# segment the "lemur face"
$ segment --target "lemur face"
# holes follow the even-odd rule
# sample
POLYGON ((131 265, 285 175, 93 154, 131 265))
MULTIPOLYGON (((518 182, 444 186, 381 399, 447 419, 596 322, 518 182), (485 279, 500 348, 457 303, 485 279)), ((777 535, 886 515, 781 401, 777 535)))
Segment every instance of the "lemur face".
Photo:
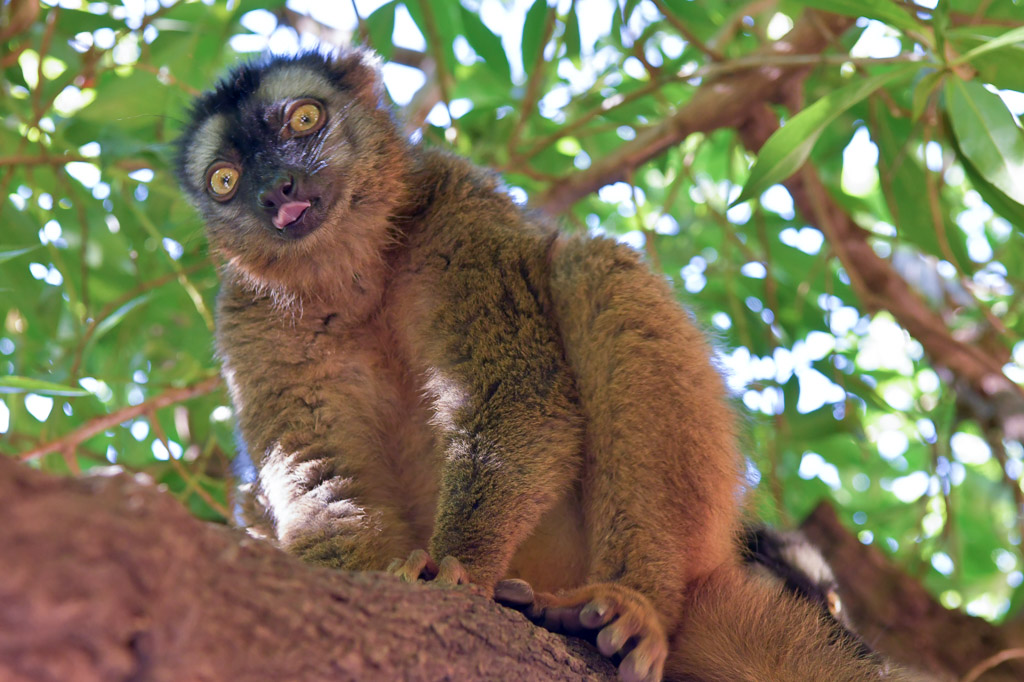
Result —
POLYGON ((400 143, 390 112, 382 106, 380 81, 372 58, 361 52, 344 52, 334 57, 313 53, 239 66, 215 87, 195 100, 189 125, 178 143, 178 172, 181 185, 203 215, 212 246, 241 265, 259 271, 268 258, 289 260, 307 256, 315 249, 336 251, 348 224, 386 213, 387 167, 400 143))

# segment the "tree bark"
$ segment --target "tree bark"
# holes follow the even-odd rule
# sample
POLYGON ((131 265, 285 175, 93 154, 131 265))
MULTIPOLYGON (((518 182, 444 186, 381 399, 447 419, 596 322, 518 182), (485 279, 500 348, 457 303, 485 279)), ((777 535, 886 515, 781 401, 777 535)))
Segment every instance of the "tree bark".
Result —
MULTIPOLYGON (((861 635, 885 654, 900 662, 944 678, 969 679, 968 673, 985 660, 1024 646, 1024 629, 1013 625, 997 627, 984 620, 944 608, 915 580, 901 571, 876 547, 863 544, 841 524, 834 509, 826 503, 820 503, 803 523, 801 529, 822 552, 835 573, 844 605, 861 635)), ((977 679, 992 682, 1024 680, 1024 662, 1019 655, 993 667, 977 679)))
MULTIPOLYGON (((615 668, 584 641, 551 634, 468 588, 444 588, 428 584, 405 584, 383 574, 342 572, 311 567, 241 532, 195 520, 170 496, 148 483, 124 474, 63 480, 28 468, 8 458, 0 457, 0 679, 6 682, 179 681, 446 679, 615 680, 615 668)), ((945 678, 960 677, 988 657, 1024 644, 1024 633, 1014 626, 999 627, 941 607, 912 579, 901 573, 876 548, 863 545, 838 522, 830 506, 822 505, 802 526, 831 562, 845 591, 844 603, 869 642, 899 661, 945 678)), ((980 680, 1024 680, 1024 662, 1010 658, 980 680)))
POLYGON ((405 584, 384 574, 339 572, 308 566, 240 532, 195 520, 170 495, 125 475, 60 480, 0 458, 0 678, 6 682, 130 681, 361 680, 501 679, 615 680, 615 669, 585 642, 553 635, 530 624, 523 616, 467 589, 446 589, 426 584, 405 584))

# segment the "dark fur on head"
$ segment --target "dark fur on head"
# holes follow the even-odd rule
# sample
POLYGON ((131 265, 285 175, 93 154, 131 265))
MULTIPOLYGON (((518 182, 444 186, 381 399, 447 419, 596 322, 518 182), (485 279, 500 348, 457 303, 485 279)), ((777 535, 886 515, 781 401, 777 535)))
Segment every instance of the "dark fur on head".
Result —
POLYGON ((331 55, 311 51, 290 57, 277 56, 237 66, 210 91, 195 99, 188 124, 178 141, 177 170, 181 186, 203 215, 212 247, 231 264, 230 274, 243 277, 248 286, 267 291, 284 300, 329 299, 341 288, 369 286, 360 273, 378 270, 381 246, 389 240, 388 218, 405 195, 408 146, 385 103, 376 58, 364 50, 345 50, 331 55), (311 204, 302 217, 302 230, 276 228, 262 198, 281 185, 311 204), (287 105, 307 97, 321 103, 327 122, 315 133, 300 137, 282 136, 287 105), (214 163, 228 163, 240 170, 237 192, 227 201, 216 201, 208 190, 207 172, 214 163))
POLYGON ((800 531, 783 531, 762 525, 753 525, 744 528, 741 538, 744 562, 754 570, 781 582, 788 592, 815 605, 820 611, 822 619, 833 626, 836 636, 844 638, 855 644, 861 656, 868 657, 873 655, 871 647, 855 632, 838 594, 839 587, 832 571, 821 552, 800 531))

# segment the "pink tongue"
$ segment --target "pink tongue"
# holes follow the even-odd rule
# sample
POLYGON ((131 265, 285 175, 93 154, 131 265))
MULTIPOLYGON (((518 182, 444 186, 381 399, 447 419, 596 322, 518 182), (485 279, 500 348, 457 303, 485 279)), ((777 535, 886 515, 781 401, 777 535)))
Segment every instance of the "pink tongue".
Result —
POLYGON ((272 222, 276 228, 283 229, 300 218, 303 213, 311 204, 305 201, 294 201, 285 203, 279 207, 277 215, 273 218, 272 222))

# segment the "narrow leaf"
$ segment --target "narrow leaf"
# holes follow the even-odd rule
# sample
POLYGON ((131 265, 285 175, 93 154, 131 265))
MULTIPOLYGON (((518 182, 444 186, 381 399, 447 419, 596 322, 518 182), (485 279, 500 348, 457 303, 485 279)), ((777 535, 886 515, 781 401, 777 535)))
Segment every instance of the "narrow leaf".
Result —
POLYGON ((837 14, 856 17, 864 17, 879 20, 903 31, 921 31, 921 26, 917 20, 896 3, 891 0, 796 0, 797 4, 837 14))
POLYGON ((80 396, 89 395, 89 392, 83 389, 32 378, 12 375, 10 376, 0 377, 0 393, 34 393, 42 395, 61 396, 80 396))
POLYGON ((484 61, 485 66, 506 83, 510 82, 510 65, 500 39, 483 23, 477 15, 462 7, 462 21, 466 38, 472 48, 484 61))
POLYGON ((369 34, 370 46, 386 59, 390 59, 394 51, 393 37, 395 21, 396 2, 392 1, 383 5, 370 14, 364 21, 369 34))
POLYGON ((858 81, 836 91, 816 102, 793 117, 767 140, 752 168, 747 183, 733 206, 759 194, 770 186, 787 178, 804 164, 822 131, 842 113, 888 83, 908 75, 919 67, 908 65, 858 81))
POLYGON ((132 299, 121 306, 98 324, 92 337, 93 341, 99 338, 108 332, 121 322, 130 311, 148 301, 152 296, 152 292, 149 292, 132 299))
POLYGON ((1024 26, 1011 30, 976 47, 963 54, 952 62, 951 65, 956 66, 971 61, 978 56, 1004 47, 1024 42, 1024 26))
POLYGON ((1003 193, 985 179, 970 162, 966 161, 963 165, 966 174, 972 185, 978 192, 986 203, 998 214, 1007 220, 1020 234, 1024 234, 1024 205, 1011 200, 1003 193))
POLYGON ((579 60, 581 52, 581 41, 579 21, 575 1, 571 6, 565 20, 565 27, 564 42, 566 46, 566 56, 571 59, 579 60))
POLYGON ((36 245, 8 250, 4 251, 0 251, 0 264, 30 252, 41 247, 41 243, 36 245))
POLYGON ((929 74, 920 80, 914 90, 912 106, 912 119, 915 123, 923 113, 931 96, 938 88, 946 74, 944 71, 937 71, 929 74))
POLYGON ((526 14, 523 30, 522 43, 521 47, 524 72, 529 75, 537 58, 538 53, 543 49, 543 45, 545 17, 548 10, 547 0, 536 0, 526 14))
POLYGON ((953 130, 962 153, 985 179, 1017 203, 1024 204, 1024 134, 1001 98, 988 90, 980 82, 949 78, 945 87, 946 104, 953 130))

